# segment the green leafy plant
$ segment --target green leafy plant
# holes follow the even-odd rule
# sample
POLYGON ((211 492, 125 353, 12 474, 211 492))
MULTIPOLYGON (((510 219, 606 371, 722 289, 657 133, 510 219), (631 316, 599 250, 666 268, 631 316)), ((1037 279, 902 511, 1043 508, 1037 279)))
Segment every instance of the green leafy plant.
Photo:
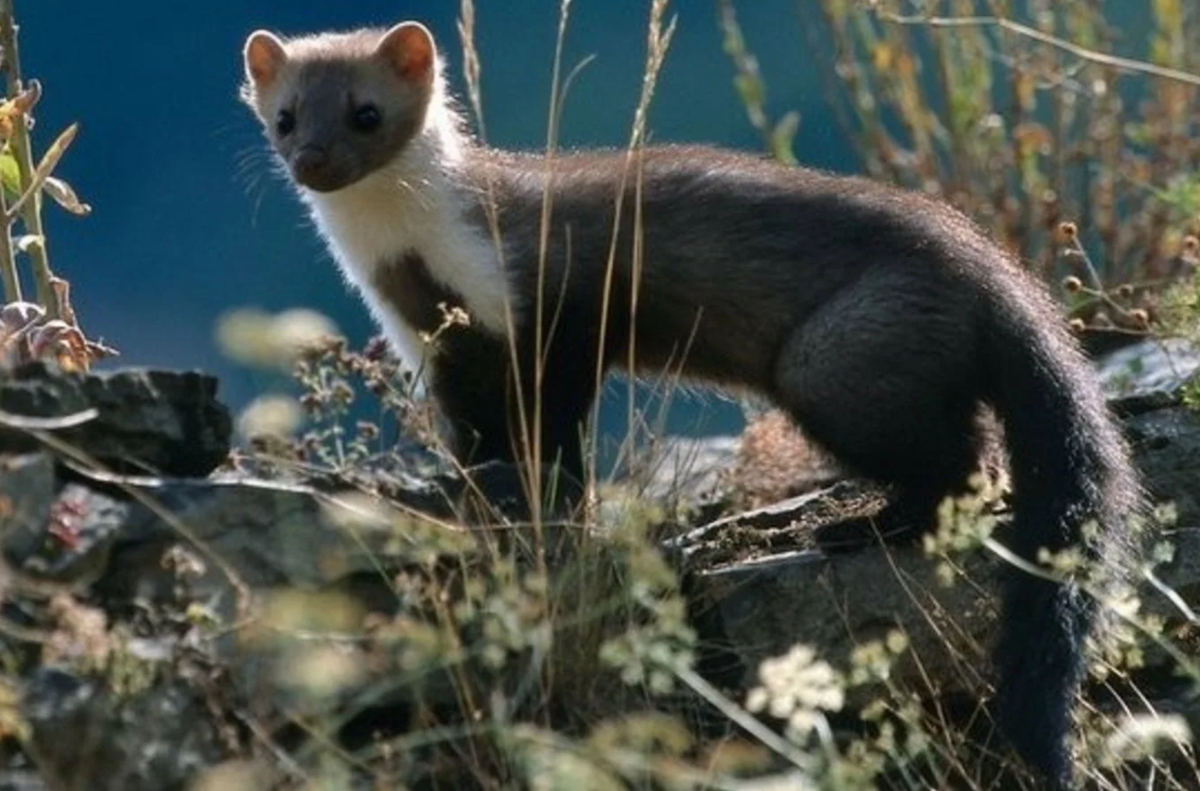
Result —
POLYGON ((78 133, 78 124, 72 124, 61 132, 36 162, 29 133, 33 119, 32 111, 43 95, 38 80, 23 81, 20 65, 17 32, 12 0, 0 0, 0 62, 5 78, 5 98, 0 104, 0 280, 3 284, 5 303, 0 314, 0 362, 11 365, 31 359, 49 358, 68 369, 87 369, 94 360, 117 353, 114 349, 84 336, 72 307, 68 281, 55 275, 50 266, 48 243, 41 219, 42 197, 47 195, 59 206, 76 216, 86 216, 91 211, 68 183, 52 174, 78 133), (33 301, 26 301, 17 265, 20 255, 28 259, 35 287, 33 301))

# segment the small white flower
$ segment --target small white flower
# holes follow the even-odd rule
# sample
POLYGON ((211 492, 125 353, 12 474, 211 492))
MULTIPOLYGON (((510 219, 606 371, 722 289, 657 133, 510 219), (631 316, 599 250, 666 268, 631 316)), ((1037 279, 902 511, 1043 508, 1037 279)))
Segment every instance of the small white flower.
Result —
POLYGON ((797 644, 785 655, 763 661, 759 669, 760 686, 749 691, 745 707, 752 712, 766 711, 774 718, 787 720, 789 736, 794 739, 803 738, 813 729, 818 711, 839 711, 844 703, 843 683, 838 673, 826 662, 819 660, 811 647, 797 644))
POLYGON ((1114 733, 1107 739, 1107 746, 1111 756, 1119 761, 1131 761, 1154 755, 1164 746, 1191 743, 1192 736, 1188 723, 1180 715, 1137 715, 1128 717, 1114 733))

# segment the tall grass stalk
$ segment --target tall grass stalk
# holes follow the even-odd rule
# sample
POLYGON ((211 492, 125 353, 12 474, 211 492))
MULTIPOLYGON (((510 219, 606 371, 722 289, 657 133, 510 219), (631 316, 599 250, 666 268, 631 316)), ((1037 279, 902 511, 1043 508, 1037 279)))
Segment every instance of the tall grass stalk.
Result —
MULTIPOLYGON (((603 363, 614 279, 618 256, 622 217, 628 189, 631 169, 636 167, 636 197, 640 206, 642 172, 640 150, 645 143, 646 122, 658 75, 675 29, 676 21, 673 17, 664 30, 663 19, 669 0, 651 0, 647 30, 647 50, 641 90, 626 150, 625 163, 616 191, 613 226, 603 282, 599 336, 599 351, 595 376, 595 390, 600 393, 605 374, 603 363)), ((636 241, 632 247, 634 254, 631 263, 631 299, 636 295, 641 271, 640 248, 636 241)), ((632 432, 635 422, 632 418, 634 387, 635 333, 630 333, 629 360, 631 364, 629 390, 631 408, 629 425, 632 432)), ((635 241, 642 234, 640 212, 635 207, 635 226, 631 231, 635 241)), ((591 459, 592 469, 590 476, 594 479, 597 435, 593 431, 591 459)), ((593 426, 598 420, 599 402, 598 398, 593 407, 593 426)), ((630 305, 631 321, 636 320, 636 300, 630 305)))

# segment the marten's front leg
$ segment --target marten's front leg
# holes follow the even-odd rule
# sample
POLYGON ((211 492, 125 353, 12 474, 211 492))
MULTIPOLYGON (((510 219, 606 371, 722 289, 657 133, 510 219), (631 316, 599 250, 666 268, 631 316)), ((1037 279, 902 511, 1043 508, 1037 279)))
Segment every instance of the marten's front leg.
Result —
POLYGON ((543 490, 550 486, 567 499, 574 501, 583 478, 583 436, 595 389, 595 368, 582 359, 588 355, 569 356, 552 348, 544 355, 539 399, 537 395, 539 381, 531 352, 523 346, 520 354, 521 388, 512 373, 512 353, 504 341, 469 330, 454 327, 444 336, 432 368, 431 391, 452 431, 450 448, 457 461, 466 468, 494 460, 523 467, 531 457, 532 448, 527 448, 526 439, 540 429, 540 458, 544 474, 565 473, 568 479, 555 481, 543 479, 543 490))

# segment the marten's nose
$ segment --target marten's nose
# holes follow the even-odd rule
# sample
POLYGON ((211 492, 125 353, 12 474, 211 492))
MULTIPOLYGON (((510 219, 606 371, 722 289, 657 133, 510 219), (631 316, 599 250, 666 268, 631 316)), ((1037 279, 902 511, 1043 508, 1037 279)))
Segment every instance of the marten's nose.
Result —
POLYGON ((323 147, 307 145, 296 151, 293 157, 293 168, 296 178, 302 183, 308 183, 312 181, 320 181, 323 172, 329 164, 329 154, 323 147))

